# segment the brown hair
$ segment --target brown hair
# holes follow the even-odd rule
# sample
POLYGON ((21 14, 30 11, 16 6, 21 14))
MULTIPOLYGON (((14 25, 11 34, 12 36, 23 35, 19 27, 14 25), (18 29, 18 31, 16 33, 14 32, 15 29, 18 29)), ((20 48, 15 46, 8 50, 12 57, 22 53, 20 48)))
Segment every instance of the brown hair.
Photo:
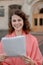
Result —
POLYGON ((11 21, 12 17, 14 14, 19 16, 23 19, 24 27, 23 25, 23 30, 27 35, 29 33, 30 29, 30 25, 28 19, 26 15, 23 11, 19 10, 14 10, 16 11, 12 12, 11 16, 10 16, 8 25, 9 27, 8 32, 11 33, 15 30, 14 29, 12 26, 11 21))

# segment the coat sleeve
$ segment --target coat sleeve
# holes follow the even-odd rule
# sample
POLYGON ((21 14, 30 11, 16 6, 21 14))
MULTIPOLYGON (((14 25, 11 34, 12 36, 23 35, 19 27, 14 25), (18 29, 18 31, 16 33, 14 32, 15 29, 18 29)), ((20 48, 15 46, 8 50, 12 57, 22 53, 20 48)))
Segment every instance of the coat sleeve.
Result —
POLYGON ((36 65, 42 65, 42 55, 38 46, 38 43, 36 38, 35 37, 33 44, 33 45, 30 56, 34 62, 35 64, 36 65))

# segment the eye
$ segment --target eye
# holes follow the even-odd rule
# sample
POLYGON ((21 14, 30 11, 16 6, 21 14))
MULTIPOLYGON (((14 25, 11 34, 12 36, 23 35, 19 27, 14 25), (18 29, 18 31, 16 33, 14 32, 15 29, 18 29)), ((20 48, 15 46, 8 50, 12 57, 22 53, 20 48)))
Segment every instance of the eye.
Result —
POLYGON ((18 19, 19 23, 21 20, 22 19, 18 19))
POLYGON ((13 22, 16 22, 16 20, 13 20, 13 22))

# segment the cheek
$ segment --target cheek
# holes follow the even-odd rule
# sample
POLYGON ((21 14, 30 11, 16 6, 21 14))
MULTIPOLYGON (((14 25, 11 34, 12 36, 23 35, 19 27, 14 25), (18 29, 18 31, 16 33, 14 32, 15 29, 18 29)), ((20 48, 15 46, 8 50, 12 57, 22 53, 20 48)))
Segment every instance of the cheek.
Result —
POLYGON ((23 21, 22 20, 21 25, 24 25, 23 21))
POLYGON ((12 26, 16 23, 12 22, 12 26))
POLYGON ((24 24, 25 23, 22 23, 22 27, 24 24))
POLYGON ((23 23, 20 23, 20 26, 23 27, 23 23))
POLYGON ((14 28, 14 23, 13 22, 11 23, 13 28, 14 28))

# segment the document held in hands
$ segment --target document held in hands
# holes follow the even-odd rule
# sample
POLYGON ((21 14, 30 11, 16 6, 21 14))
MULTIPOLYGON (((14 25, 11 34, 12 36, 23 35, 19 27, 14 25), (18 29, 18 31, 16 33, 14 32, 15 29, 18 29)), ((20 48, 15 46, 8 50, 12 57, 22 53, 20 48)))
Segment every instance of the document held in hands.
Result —
POLYGON ((26 43, 25 36, 15 36, 17 37, 13 37, 7 38, 8 37, 3 37, 1 41, 2 41, 3 48, 5 52, 7 55, 8 56, 26 56, 26 43))

